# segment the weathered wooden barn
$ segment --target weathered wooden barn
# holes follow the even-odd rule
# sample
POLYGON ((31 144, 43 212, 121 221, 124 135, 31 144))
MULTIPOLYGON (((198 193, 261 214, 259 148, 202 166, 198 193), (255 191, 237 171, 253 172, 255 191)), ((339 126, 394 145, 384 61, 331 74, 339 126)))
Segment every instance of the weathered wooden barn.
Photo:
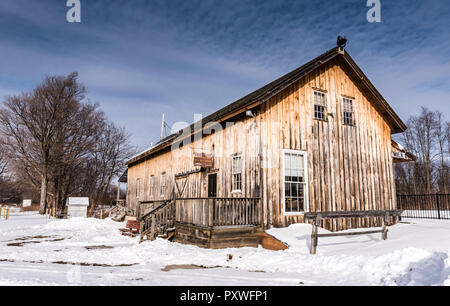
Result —
MULTIPOLYGON (((265 239, 264 229, 271 227, 283 227, 302 222, 305 212, 380 210, 396 210, 396 196, 393 163, 409 159, 391 140, 391 135, 405 131, 406 126, 345 50, 337 46, 295 70, 203 119, 188 128, 161 141, 128 162, 126 204, 130 214, 142 221, 141 232, 142 236, 173 235, 176 241, 196 244, 205 247, 218 247, 256 245, 265 239)), ((378 220, 367 218, 325 221, 323 226, 334 231, 355 227, 374 226, 378 220)))

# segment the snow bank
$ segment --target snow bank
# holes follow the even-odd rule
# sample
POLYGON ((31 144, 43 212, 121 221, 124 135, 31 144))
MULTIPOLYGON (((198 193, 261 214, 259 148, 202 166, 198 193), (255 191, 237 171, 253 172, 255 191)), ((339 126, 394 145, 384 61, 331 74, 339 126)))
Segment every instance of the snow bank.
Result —
MULTIPOLYGON (((147 279, 149 283, 159 280, 164 284, 173 284, 176 278, 178 284, 216 284, 225 285, 231 283, 253 284, 257 282, 263 284, 299 284, 299 280, 308 285, 450 285, 450 261, 448 256, 450 249, 450 222, 421 222, 410 224, 402 224, 392 227, 387 241, 382 241, 378 235, 326 238, 319 239, 318 256, 309 255, 311 226, 304 224, 293 225, 288 228, 272 229, 268 232, 289 245, 290 249, 276 252, 258 248, 211 250, 159 240, 139 244, 138 238, 131 238, 120 235, 119 229, 125 225, 111 220, 85 219, 75 219, 56 221, 49 221, 39 216, 41 224, 26 227, 30 220, 30 215, 22 214, 11 223, 0 222, 0 284, 25 282, 28 276, 14 272, 16 268, 43 269, 38 275, 42 275, 55 269, 56 263, 92 265, 85 277, 91 277, 94 284, 96 279, 103 278, 106 284, 121 284, 121 280, 133 274, 134 279, 147 279), (220 267, 214 274, 210 270, 161 272, 166 265, 191 265, 215 268, 220 267), (121 269, 117 277, 112 274, 111 269, 121 269), (25 242, 20 246, 7 246, 18 242, 25 242), (106 267, 110 273, 104 275, 106 267), (226 278, 231 273, 233 278, 226 278)), ((54 274, 49 278, 43 275, 43 283, 65 283, 64 279, 54 279, 54 274)), ((64 271, 68 269, 57 266, 64 271)))

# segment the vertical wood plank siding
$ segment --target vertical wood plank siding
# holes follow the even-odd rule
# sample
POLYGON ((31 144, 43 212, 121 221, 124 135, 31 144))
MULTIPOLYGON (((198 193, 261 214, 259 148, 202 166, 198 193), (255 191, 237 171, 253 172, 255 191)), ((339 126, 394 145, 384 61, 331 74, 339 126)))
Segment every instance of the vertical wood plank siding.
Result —
MULTIPOLYGON (((331 63, 308 75, 262 105, 261 110, 263 149, 269 162, 263 173, 263 204, 265 208, 265 222, 280 227, 287 226, 293 223, 303 222, 302 216, 283 216, 283 206, 282 149, 307 151, 308 156, 309 198, 310 211, 377 210, 391 210, 396 208, 394 179, 391 152, 391 135, 390 128, 361 91, 339 65, 331 63), (314 106, 313 95, 314 89, 319 89, 326 93, 327 105, 327 112, 334 116, 327 116, 327 121, 314 120, 314 106), (355 126, 344 125, 342 96, 353 97, 355 126)), ((327 220, 326 227, 333 230, 341 230, 349 227, 374 226, 374 219, 367 220, 327 220)))
MULTIPOLYGON (((136 210, 138 201, 160 200, 161 173, 166 172, 166 187, 165 198, 169 198, 175 186, 175 175, 195 170, 193 163, 193 153, 199 151, 214 152, 214 173, 217 173, 217 197, 242 197, 251 198, 260 196, 260 173, 262 173, 262 202, 265 224, 280 227, 304 221, 302 216, 283 216, 282 149, 299 150, 308 152, 309 202, 310 211, 377 210, 394 210, 396 206, 390 127, 368 100, 366 96, 336 62, 329 62, 263 103, 254 110, 257 114, 256 118, 241 116, 227 121, 234 121, 234 125, 215 132, 177 150, 149 157, 130 166, 128 171, 127 204, 130 209, 136 210), (314 120, 313 92, 316 88, 325 92, 327 104, 327 121, 314 120), (232 193, 232 156, 237 153, 242 154, 242 193, 232 193), (344 125, 342 96, 353 98, 355 126, 344 125), (149 198, 149 179, 154 174, 153 198, 149 198), (136 199, 136 181, 139 177, 141 184, 141 197, 136 199), (263 153, 261 166, 259 153, 261 144, 263 153)), ((188 176, 183 198, 207 197, 208 172, 201 172, 188 176)), ((349 227, 374 225, 374 220, 327 220, 326 227, 333 230, 341 230, 349 227)), ((178 182, 181 189, 185 181, 181 178, 178 182)))
POLYGON ((128 170, 127 199, 127 207, 135 212, 139 201, 154 201, 172 198, 173 189, 177 192, 176 183, 181 190, 187 180, 183 194, 176 196, 184 198, 207 197, 208 174, 217 172, 217 196, 222 198, 237 197, 254 198, 260 196, 259 191, 260 184, 259 173, 259 130, 254 118, 242 116, 235 121, 233 126, 215 132, 189 144, 173 151, 168 151, 156 156, 149 157, 144 160, 130 166, 128 170), (214 168, 207 172, 202 172, 189 175, 185 178, 175 179, 175 175, 189 172, 200 169, 193 166, 193 157, 195 152, 204 152, 213 153, 214 149, 214 168), (232 194, 232 156, 237 153, 241 154, 243 163, 242 170, 242 192, 232 194), (166 172, 166 191, 164 197, 160 196, 161 175, 166 172), (138 177, 141 181, 141 194, 139 198, 136 197, 136 181, 138 177), (154 176, 154 184, 153 197, 150 197, 149 182, 152 175, 154 176))

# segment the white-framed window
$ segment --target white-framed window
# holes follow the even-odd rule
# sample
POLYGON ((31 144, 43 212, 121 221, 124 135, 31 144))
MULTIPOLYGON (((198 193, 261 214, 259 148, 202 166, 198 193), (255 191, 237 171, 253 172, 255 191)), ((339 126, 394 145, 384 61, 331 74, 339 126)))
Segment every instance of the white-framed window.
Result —
POLYGON ((242 190, 242 156, 239 154, 237 154, 232 157, 232 192, 241 192, 242 190))
POLYGON ((307 152, 292 150, 283 150, 283 209, 285 215, 299 215, 309 211, 308 177, 307 176, 307 152))
POLYGON ((327 113, 326 97, 325 93, 320 91, 315 90, 314 93, 314 119, 321 120, 327 120, 326 111, 327 113))
POLYGON ((140 191, 141 193, 140 188, 140 178, 137 178, 136 183, 136 197, 139 198, 140 196, 140 191))
POLYGON ((154 175, 151 175, 149 181, 149 194, 150 198, 153 198, 154 181, 154 175))
POLYGON ((355 123, 354 112, 353 101, 352 99, 343 97, 343 116, 344 124, 353 126, 355 123))
POLYGON ((166 173, 162 173, 161 176, 161 184, 160 193, 161 197, 164 197, 165 196, 166 186, 166 173))

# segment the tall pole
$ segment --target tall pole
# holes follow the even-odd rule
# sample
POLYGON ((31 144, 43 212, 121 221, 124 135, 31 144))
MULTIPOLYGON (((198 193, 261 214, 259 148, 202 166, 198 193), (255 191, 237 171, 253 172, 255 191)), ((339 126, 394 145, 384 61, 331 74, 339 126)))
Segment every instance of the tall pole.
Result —
POLYGON ((117 203, 120 199, 120 191, 121 193, 120 187, 121 183, 120 182, 120 178, 118 181, 118 185, 117 189, 118 187, 117 192, 117 203))
POLYGON ((165 121, 165 115, 163 112, 162 117, 161 132, 160 140, 161 138, 161 141, 164 137, 164 133, 165 121))

